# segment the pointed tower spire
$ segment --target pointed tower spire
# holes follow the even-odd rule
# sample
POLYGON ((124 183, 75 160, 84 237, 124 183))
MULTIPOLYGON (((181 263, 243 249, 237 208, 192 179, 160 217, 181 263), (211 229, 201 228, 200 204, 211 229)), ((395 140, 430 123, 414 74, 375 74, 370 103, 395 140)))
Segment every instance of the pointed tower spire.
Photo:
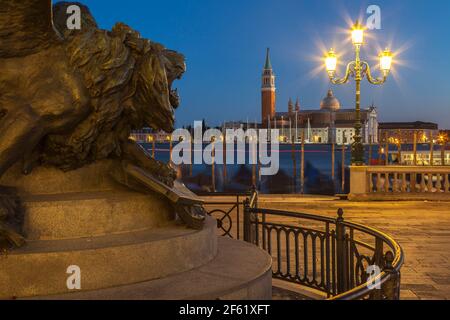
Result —
POLYGON ((300 111, 300 104, 298 96, 297 98, 295 107, 295 111, 298 112, 300 111))
POLYGON ((264 123, 268 121, 268 119, 274 118, 276 113, 276 96, 275 75, 273 71, 270 59, 270 50, 268 47, 266 55, 266 60, 262 76, 262 85, 261 89, 262 93, 262 122, 264 123))
POLYGON ((272 69, 272 67, 270 57, 270 48, 267 48, 266 58, 265 67, 266 70, 272 69))

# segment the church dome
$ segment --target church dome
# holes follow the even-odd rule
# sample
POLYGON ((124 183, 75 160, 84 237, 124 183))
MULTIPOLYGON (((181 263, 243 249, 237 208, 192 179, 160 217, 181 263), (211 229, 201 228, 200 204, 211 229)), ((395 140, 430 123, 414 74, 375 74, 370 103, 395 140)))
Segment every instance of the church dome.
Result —
POLYGON ((331 89, 328 92, 327 96, 322 100, 320 106, 321 110, 323 110, 336 111, 340 109, 340 104, 339 100, 335 97, 331 89))

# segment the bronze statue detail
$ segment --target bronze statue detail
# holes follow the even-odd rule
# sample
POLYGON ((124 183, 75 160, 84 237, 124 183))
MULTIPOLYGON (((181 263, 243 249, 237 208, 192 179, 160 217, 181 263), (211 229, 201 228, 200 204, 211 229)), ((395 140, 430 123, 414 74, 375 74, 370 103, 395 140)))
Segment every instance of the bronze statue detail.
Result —
MULTIPOLYGON (((60 2, 52 6, 52 0, 24 0, 18 1, 0 0, 0 138, 0 176, 14 164, 23 160, 23 173, 28 174, 38 165, 51 165, 65 171, 73 170, 103 159, 115 158, 143 169, 166 186, 171 187, 176 175, 171 168, 145 155, 143 149, 128 139, 132 130, 148 127, 172 132, 174 124, 174 109, 178 107, 179 99, 177 92, 172 89, 173 82, 181 77, 185 71, 184 56, 152 41, 142 38, 137 31, 119 22, 110 31, 100 30, 87 7, 76 3, 82 10, 82 30, 68 30, 66 26, 66 7, 74 3, 60 2)), ((11 212, 19 212, 5 199, 3 207, 10 208, 0 210, 0 240, 5 239, 17 247, 23 241, 15 231, 11 212)))

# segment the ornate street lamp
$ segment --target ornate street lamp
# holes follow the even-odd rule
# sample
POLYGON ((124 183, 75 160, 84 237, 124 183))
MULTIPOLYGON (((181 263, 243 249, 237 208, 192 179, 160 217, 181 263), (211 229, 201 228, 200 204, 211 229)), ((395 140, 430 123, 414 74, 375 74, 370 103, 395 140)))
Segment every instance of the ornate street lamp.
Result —
POLYGON ((357 165, 364 165, 364 149, 362 141, 361 130, 362 126, 361 121, 360 100, 361 86, 361 80, 366 76, 368 81, 372 84, 377 85, 385 83, 391 69, 392 61, 392 53, 387 49, 379 55, 380 63, 380 69, 382 73, 382 78, 374 78, 371 73, 370 67, 368 63, 360 59, 360 53, 361 47, 364 43, 364 29, 357 21, 352 30, 352 40, 355 50, 355 60, 347 64, 345 76, 342 78, 336 78, 336 72, 338 60, 336 53, 331 49, 325 57, 325 61, 326 69, 330 79, 333 84, 344 84, 349 82, 350 77, 353 77, 356 83, 356 116, 354 141, 352 145, 352 164, 357 165))

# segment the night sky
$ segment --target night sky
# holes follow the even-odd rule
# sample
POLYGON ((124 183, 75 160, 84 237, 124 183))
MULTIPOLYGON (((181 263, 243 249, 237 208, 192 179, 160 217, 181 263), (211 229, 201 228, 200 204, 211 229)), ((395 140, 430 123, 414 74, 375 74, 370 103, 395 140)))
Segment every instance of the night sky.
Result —
MULTIPOLYGON (((286 111, 289 97, 299 97, 303 109, 318 109, 321 101, 330 85, 320 59, 331 46, 342 55, 341 64, 353 58, 349 36, 345 31, 351 21, 360 17, 367 18, 366 9, 371 4, 380 5, 382 15, 382 29, 372 31, 363 52, 363 57, 376 67, 378 52, 388 46, 397 53, 393 74, 383 87, 375 87, 364 82, 362 88, 362 105, 367 106, 373 103, 379 107, 379 121, 431 121, 439 123, 441 128, 450 128, 450 0, 327 1, 323 0, 174 0, 168 1, 128 0, 83 0, 84 4, 88 5, 102 28, 110 29, 115 22, 122 21, 141 32, 144 37, 161 43, 186 55, 188 71, 183 79, 177 83, 182 100, 182 104, 176 113, 178 126, 185 125, 204 118, 210 124, 218 125, 225 120, 260 120, 260 81, 266 47, 271 47, 272 62, 277 78, 277 111, 286 111)), ((354 83, 343 86, 331 86, 344 107, 354 107, 354 83)), ((344 73, 344 66, 340 65, 340 74, 344 73)))

